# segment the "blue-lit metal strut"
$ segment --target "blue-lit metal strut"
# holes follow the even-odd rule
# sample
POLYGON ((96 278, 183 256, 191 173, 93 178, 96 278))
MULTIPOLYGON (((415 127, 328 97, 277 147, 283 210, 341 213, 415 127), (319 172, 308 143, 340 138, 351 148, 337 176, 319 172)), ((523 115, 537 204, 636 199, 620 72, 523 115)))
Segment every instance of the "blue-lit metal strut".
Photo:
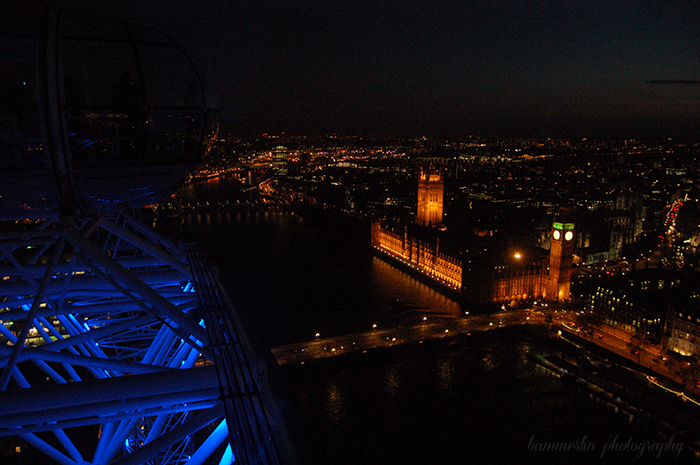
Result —
POLYGON ((253 351, 224 292, 197 246, 187 246, 188 253, 122 212, 109 218, 101 216, 35 222, 18 231, 0 235, 0 436, 18 436, 59 464, 226 463, 259 464, 296 463, 264 376, 265 368, 253 351), (84 435, 86 426, 95 434, 94 450, 88 450, 73 435, 84 435))

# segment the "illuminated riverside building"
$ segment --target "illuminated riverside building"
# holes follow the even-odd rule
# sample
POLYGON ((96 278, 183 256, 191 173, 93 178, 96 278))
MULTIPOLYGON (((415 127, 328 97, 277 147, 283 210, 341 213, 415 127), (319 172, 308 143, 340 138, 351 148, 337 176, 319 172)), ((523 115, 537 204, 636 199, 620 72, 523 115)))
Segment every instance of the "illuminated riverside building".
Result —
POLYGON ((541 261, 523 266, 509 264, 486 267, 474 266, 470 263, 465 272, 465 285, 462 292, 469 300, 476 301, 512 302, 520 300, 546 298, 547 296, 546 290, 550 278, 545 261, 541 261))
POLYGON ((453 290, 462 290, 462 268, 460 259, 439 252, 439 240, 434 243, 419 238, 409 234, 407 228, 400 234, 382 227, 381 222, 372 222, 372 245, 375 249, 425 275, 453 290))
POLYGON ((588 307, 590 311, 599 315, 603 323, 614 328, 631 334, 640 333, 654 343, 660 342, 666 310, 659 291, 663 289, 664 279, 621 280, 616 279, 599 286, 589 297, 588 307))
POLYGON ((438 171, 431 167, 427 170, 421 169, 418 186, 417 210, 416 223, 423 226, 437 227, 439 229, 444 229, 444 225, 442 224, 444 203, 444 184, 442 176, 438 171))
POLYGON ((653 343, 661 343, 663 347, 684 355, 698 354, 698 347, 696 339, 700 325, 700 293, 698 292, 699 276, 695 272, 646 269, 633 271, 627 275, 611 277, 601 283, 588 299, 588 309, 600 315, 602 323, 631 334, 642 333, 653 343))
POLYGON ((458 292, 467 300, 478 303, 505 302, 542 298, 552 301, 567 301, 569 297, 575 233, 574 223, 557 218, 552 227, 552 248, 548 256, 541 257, 535 252, 516 252, 500 260, 493 253, 483 252, 471 255, 467 252, 461 256, 440 252, 440 241, 436 231, 426 227, 436 224, 431 219, 442 221, 442 176, 421 170, 418 189, 418 212, 415 223, 425 227, 404 225, 402 231, 383 226, 381 221, 372 221, 371 244, 376 251, 420 273, 441 285, 458 292))

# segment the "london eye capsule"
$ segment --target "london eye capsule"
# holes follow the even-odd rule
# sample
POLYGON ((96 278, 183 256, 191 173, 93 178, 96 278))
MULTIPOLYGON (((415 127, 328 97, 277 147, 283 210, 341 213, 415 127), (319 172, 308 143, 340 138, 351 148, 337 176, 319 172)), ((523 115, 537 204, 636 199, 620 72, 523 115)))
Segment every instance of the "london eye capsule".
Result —
POLYGON ((184 50, 173 42, 123 20, 88 13, 49 8, 40 15, 16 15, 0 33, 0 220, 53 217, 94 211, 100 213, 157 202, 172 194, 207 153, 214 126, 201 78, 184 50))

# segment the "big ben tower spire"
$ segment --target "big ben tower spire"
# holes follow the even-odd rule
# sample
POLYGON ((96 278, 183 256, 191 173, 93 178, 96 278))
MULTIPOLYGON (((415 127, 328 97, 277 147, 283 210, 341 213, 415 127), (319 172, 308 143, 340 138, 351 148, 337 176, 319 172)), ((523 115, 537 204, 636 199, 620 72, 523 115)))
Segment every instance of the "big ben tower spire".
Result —
POLYGON ((574 247, 574 241, 575 225, 565 213, 558 216, 553 223, 551 241, 551 245, 549 265, 549 280, 547 290, 547 299, 551 301, 565 301, 569 299, 574 247))

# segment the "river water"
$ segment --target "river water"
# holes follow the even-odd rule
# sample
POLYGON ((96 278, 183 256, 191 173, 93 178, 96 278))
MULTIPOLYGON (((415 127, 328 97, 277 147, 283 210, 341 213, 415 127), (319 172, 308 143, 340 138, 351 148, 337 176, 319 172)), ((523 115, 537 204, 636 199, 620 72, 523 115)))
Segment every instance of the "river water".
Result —
MULTIPOLYGON (((545 341, 523 328, 511 328, 479 334, 384 349, 286 367, 280 372, 289 392, 291 410, 297 418, 296 432, 304 439, 300 446, 304 463, 327 464, 392 464, 589 463, 601 461, 605 463, 666 463, 676 457, 668 450, 657 460, 656 452, 629 450, 636 444, 655 444, 668 440, 605 407, 574 386, 538 369, 524 355, 530 350, 547 350, 545 341), (565 452, 545 451, 549 444, 574 444, 565 452), (627 451, 618 444, 628 441, 627 451)), ((313 339, 316 333, 326 336, 368 331, 374 323, 387 327, 416 323, 424 318, 457 318, 468 309, 371 254, 368 222, 329 213, 293 213, 288 211, 224 209, 208 213, 194 211, 186 214, 184 237, 198 241, 210 260, 219 268, 220 278, 236 308, 258 344, 268 348, 313 339)), ((213 201, 240 200, 242 195, 238 181, 222 179, 191 186, 179 194, 184 200, 207 199, 213 201)))
MULTIPOLYGON (((431 319, 458 317, 464 310, 461 305, 415 278, 393 267, 370 251, 369 221, 326 212, 294 212, 227 208, 212 213, 196 212, 186 214, 185 233, 187 238, 197 240, 208 257, 219 268, 221 281, 227 288, 233 302, 250 321, 264 344, 271 347, 313 339, 318 332, 324 337, 371 330, 373 324, 386 327, 417 323, 426 315, 431 319)), ((211 198, 217 201, 233 200, 241 186, 234 179, 220 179, 198 184, 188 188, 180 194, 184 199, 211 198)))

